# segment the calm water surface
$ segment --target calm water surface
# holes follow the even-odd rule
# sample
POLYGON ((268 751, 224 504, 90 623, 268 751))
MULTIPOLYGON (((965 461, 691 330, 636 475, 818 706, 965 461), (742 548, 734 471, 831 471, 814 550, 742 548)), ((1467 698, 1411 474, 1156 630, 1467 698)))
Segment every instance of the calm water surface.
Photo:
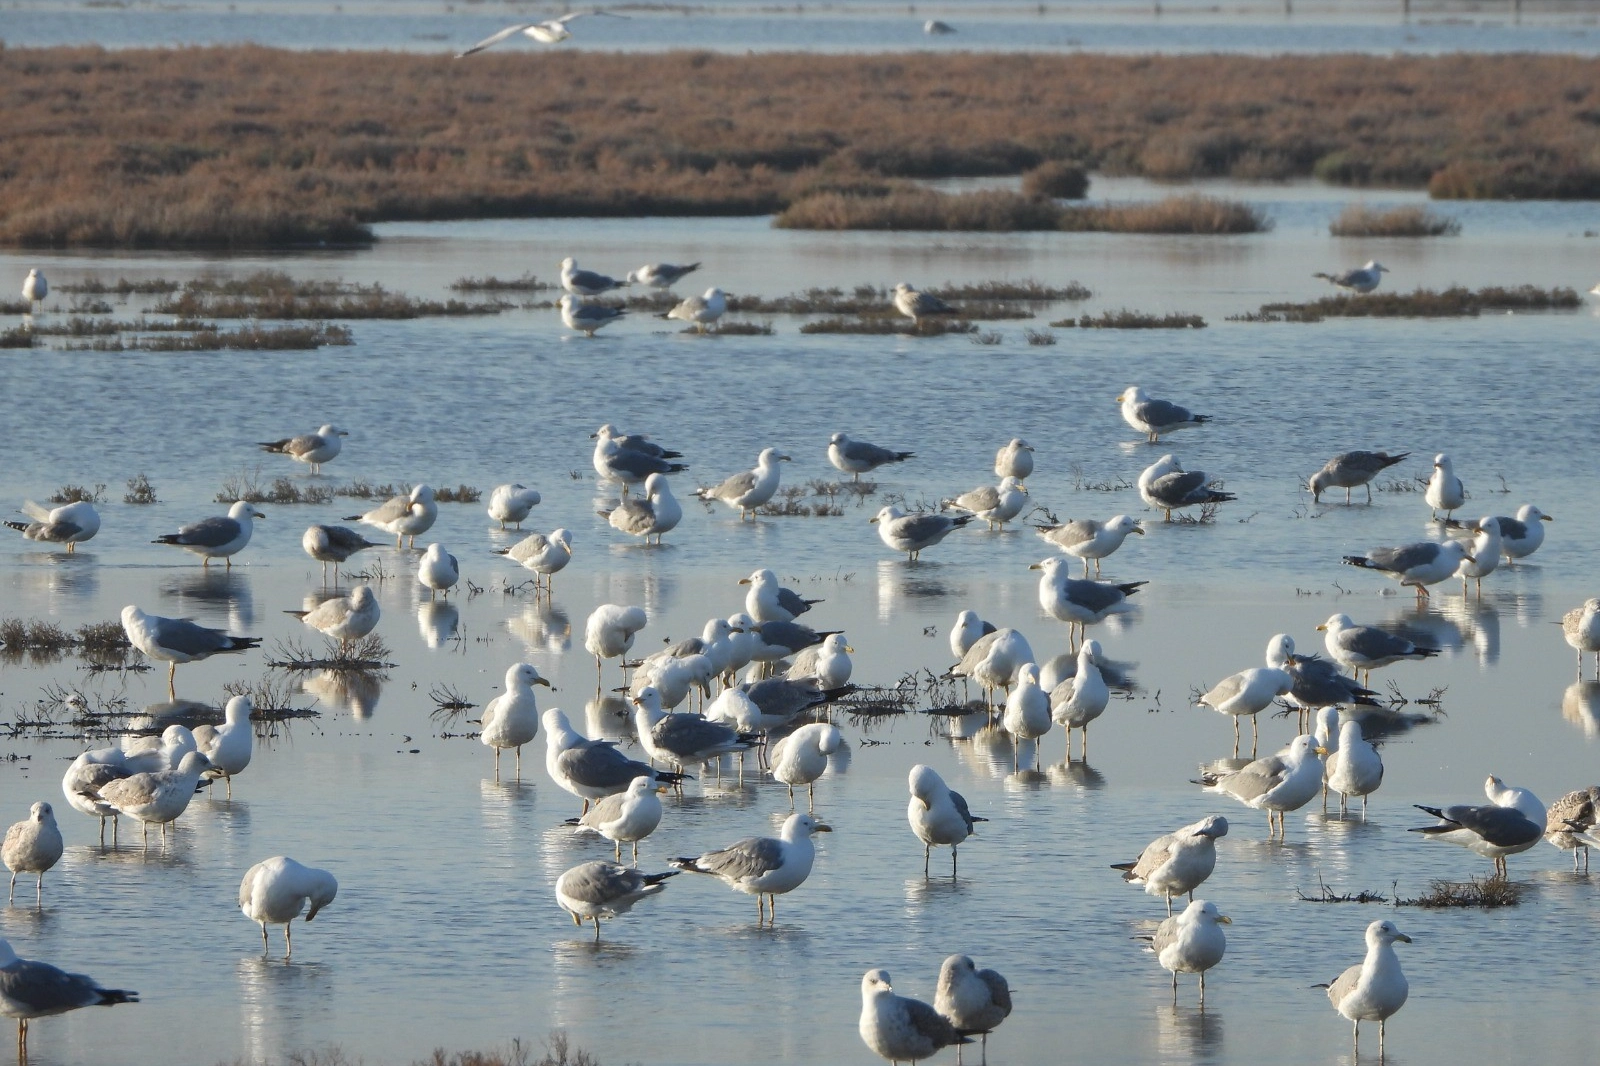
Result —
MULTIPOLYGON (((284 729, 237 782, 234 800, 199 797, 166 846, 99 848, 93 822, 65 807, 58 778, 82 742, 15 735, 0 746, 0 811, 13 821, 38 797, 57 805, 69 851, 46 885, 45 907, 0 910, 0 931, 19 950, 143 992, 142 1005, 41 1021, 31 1037, 35 1062, 171 1062, 170 1034, 184 1032, 182 1061, 271 1063, 333 1044, 369 1062, 409 1062, 436 1047, 481 1047, 562 1027, 606 1063, 867 1062, 855 1030, 860 973, 881 964, 905 993, 931 998, 939 961, 959 950, 1003 971, 1018 989, 1016 1013, 995 1038, 996 1061, 1041 1062, 1068 1046, 1083 1061, 1241 1064, 1349 1061, 1348 1028, 1311 986, 1359 959, 1365 923, 1390 916, 1417 940, 1402 952, 1413 995, 1388 1042, 1392 1062, 1575 1061, 1588 1051, 1586 970, 1596 946, 1594 883, 1547 845, 1510 860, 1527 902, 1505 912, 1438 912, 1297 902, 1297 889, 1422 893, 1431 878, 1486 874, 1485 861, 1404 832, 1426 822, 1409 804, 1474 801, 1491 771, 1550 800, 1597 779, 1600 688, 1580 684, 1554 621, 1600 586, 1589 534, 1598 518, 1594 310, 1438 322, 1227 323, 1226 315, 1324 291, 1309 274, 1377 257, 1395 270, 1385 285, 1594 284, 1595 215, 1584 205, 1456 205, 1464 236, 1432 242, 1346 242, 1325 236, 1341 194, 1301 186, 1222 189, 1268 206, 1275 232, 1238 239, 793 234, 752 219, 387 225, 372 250, 285 257, 0 255, 0 277, 40 265, 58 285, 78 277, 236 275, 264 266, 436 295, 460 275, 553 273, 562 254, 613 273, 652 259, 706 261, 695 283, 776 296, 812 285, 1024 278, 1084 282, 1096 296, 1048 317, 1121 307, 1203 313, 1211 327, 1175 333, 1056 330, 1057 346, 1029 347, 1011 322, 996 347, 950 338, 803 337, 783 318, 772 337, 689 338, 638 314, 589 342, 568 337, 548 309, 475 320, 353 323, 356 345, 313 353, 202 354, 10 352, 0 363, 10 413, 0 499, 41 498, 65 482, 108 485, 102 534, 74 557, 0 540, 1 615, 79 624, 113 618, 125 602, 282 642, 305 632, 289 615, 321 582, 297 544, 306 524, 356 513, 360 504, 271 508, 234 570, 209 572, 149 540, 205 513, 230 475, 309 477, 252 445, 332 419, 353 432, 322 481, 526 482, 546 495, 527 527, 573 529, 578 553, 548 605, 503 590, 522 573, 489 552, 509 542, 475 506, 444 506, 434 531, 484 593, 434 607, 418 594, 414 556, 383 548, 382 633, 397 664, 382 683, 350 692, 317 679, 299 700, 322 713, 284 729), (482 705, 515 660, 535 662, 580 729, 627 739, 627 725, 596 700, 581 625, 597 603, 640 603, 652 619, 636 647, 647 650, 741 607, 740 577, 765 564, 822 603, 807 619, 848 632, 862 684, 949 665, 946 628, 963 607, 1026 632, 1041 656, 1066 649, 1064 629, 1040 611, 1029 565, 1047 554, 1030 531, 960 532, 912 568, 885 551, 862 510, 745 523, 693 503, 662 550, 626 543, 593 513, 610 495, 593 479, 587 435, 603 420, 653 434, 689 456, 678 495, 749 465, 764 445, 787 449, 786 484, 835 477, 823 454, 833 430, 918 452, 878 489, 929 502, 988 481, 994 448, 1016 434, 1037 445, 1034 502, 1059 516, 1139 514, 1151 528, 1108 564, 1107 577, 1148 580, 1134 612, 1094 634, 1141 682, 1094 725, 1089 762, 1065 764, 1060 730, 1044 739, 1043 772, 1013 772, 1010 744, 987 733, 956 742, 923 715, 844 727, 851 747, 818 787, 818 812, 832 824, 810 882, 783 900, 776 930, 757 930, 746 897, 686 875, 591 943, 553 903, 554 878, 610 848, 562 828, 579 804, 545 778, 539 739, 518 782, 492 780, 490 755, 464 724, 434 721, 429 691, 447 684, 482 705), (1412 700, 1443 687, 1444 716, 1384 742, 1388 775, 1366 822, 1295 813, 1285 844, 1267 844, 1264 817, 1189 785, 1201 763, 1230 754, 1229 722, 1188 705, 1190 692, 1259 662, 1268 636, 1283 630, 1312 651, 1331 612, 1421 627, 1445 654, 1378 673, 1412 700), (1299 482, 1333 452, 1355 447, 1411 450, 1401 476, 1424 475, 1434 451, 1453 454, 1477 516, 1535 501, 1558 518, 1534 562, 1489 578, 1481 604, 1441 585, 1425 612, 1338 556, 1429 535, 1420 494, 1380 491, 1373 506, 1313 508, 1299 482), (1215 811, 1234 823, 1205 894, 1235 920, 1202 1014, 1187 980, 1173 1008, 1165 973, 1132 939, 1165 911, 1108 870, 1156 835, 1215 811), (1162 526, 1130 490, 1095 492, 1089 484, 1129 482, 1159 454, 1122 425, 1113 397, 1134 382, 1216 416, 1169 447, 1240 495, 1211 526, 1162 526), (280 852, 336 871, 340 898, 303 931, 293 964, 260 957, 258 934, 233 903, 244 869, 280 852), (923 881, 904 814, 906 770, 920 760, 935 766, 990 822, 962 849, 961 878, 923 881), (123 481, 143 471, 161 503, 121 504, 123 481)), ((640 852, 646 868, 777 827, 789 808, 783 787, 729 771, 692 784, 640 852)), ((159 670, 117 679, 23 657, 0 665, 2 717, 27 719, 52 685, 141 708, 165 697, 159 670)), ((253 652, 180 669, 179 695, 216 702, 226 681, 261 679, 267 655, 253 652)), ((1129 200, 1167 190, 1104 182, 1096 195, 1129 200)), ((1293 733, 1282 719, 1261 723, 1267 750, 1293 733)))

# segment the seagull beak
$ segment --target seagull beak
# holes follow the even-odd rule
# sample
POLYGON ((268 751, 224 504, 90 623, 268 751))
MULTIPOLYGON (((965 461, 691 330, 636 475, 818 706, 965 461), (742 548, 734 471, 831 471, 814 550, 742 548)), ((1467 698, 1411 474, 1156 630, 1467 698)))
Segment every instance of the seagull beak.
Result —
POLYGON ((630 695, 627 698, 630 703, 641 706, 643 705, 641 699, 636 695, 630 695))
POLYGON ((1124 398, 1124 395, 1119 395, 1115 398, 1115 402, 1123 402, 1124 398))
POLYGON ((814 826, 814 832, 832 832, 832 827, 826 824, 819 823, 814 826))
POLYGON ((1328 749, 1324 747, 1316 747, 1312 750, 1317 754, 1323 756, 1327 756, 1329 753, 1328 749))
POLYGON ((1043 570, 1043 563, 1030 564, 1029 569, 1032 570, 1043 570))
POLYGON ((1217 921, 1222 924, 1227 924, 1231 925, 1232 921, 1230 917, 1224 915, 1218 917, 1217 921))
POLYGON ((537 677, 533 679, 532 684, 541 685, 550 689, 551 691, 555 691, 555 688, 548 679, 541 677, 537 677))
POLYGON ((789 455, 784 454, 777 457, 780 461, 792 461, 789 455))
POLYGON ((1399 942, 1404 942, 1409 944, 1413 942, 1412 938, 1404 934, 1398 934, 1396 938, 1399 942))
POLYGON ((1465 560, 1469 562, 1476 563, 1476 557, 1470 554, 1464 554, 1465 560))
POLYGON ((314 918, 321 908, 321 904, 313 902, 304 920, 309 923, 314 918))
POLYGON ((1326 631, 1328 625, 1324 624, 1320 624, 1314 628, 1318 631, 1326 631))
POLYGON ((1132 530, 1132 532, 1142 536, 1145 535, 1145 530, 1140 526, 1135 526, 1132 530))
POLYGON ((869 524, 875 524, 878 522, 878 518, 879 517, 875 516, 869 520, 869 524))
POLYGON ((738 580, 738 584, 743 585, 747 585, 751 584, 751 578, 743 578, 738 580))
POLYGON ((253 511, 252 514, 254 518, 263 519, 267 516, 263 513, 258 511, 253 511))
POLYGON ((844 650, 848 653, 854 653, 855 649, 852 646, 846 645, 844 650))
POLYGON ((1541 515, 1540 521, 1549 522, 1553 522, 1554 518, 1549 515, 1541 515))
POLYGON ((670 786, 661 785, 652 790, 658 794, 668 794, 670 791, 670 786))

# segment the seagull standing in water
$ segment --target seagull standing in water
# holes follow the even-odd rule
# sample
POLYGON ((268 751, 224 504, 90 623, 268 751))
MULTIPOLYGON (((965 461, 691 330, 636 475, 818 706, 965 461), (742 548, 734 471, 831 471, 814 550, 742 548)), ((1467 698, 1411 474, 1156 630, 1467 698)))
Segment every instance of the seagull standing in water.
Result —
POLYGON ((1325 279, 1337 287, 1350 290, 1360 294, 1370 293, 1377 288, 1381 280, 1381 275, 1390 271, 1375 260, 1369 260, 1363 267, 1350 269, 1336 274, 1319 272, 1311 275, 1316 278, 1325 279))
POLYGON ((67 973, 50 964, 18 958, 6 939, 0 939, 0 1013, 18 1020, 17 1050, 19 1062, 27 1062, 27 1037, 29 1022, 37 1018, 61 1014, 83 1007, 139 1002, 137 991, 105 988, 86 975, 67 973))

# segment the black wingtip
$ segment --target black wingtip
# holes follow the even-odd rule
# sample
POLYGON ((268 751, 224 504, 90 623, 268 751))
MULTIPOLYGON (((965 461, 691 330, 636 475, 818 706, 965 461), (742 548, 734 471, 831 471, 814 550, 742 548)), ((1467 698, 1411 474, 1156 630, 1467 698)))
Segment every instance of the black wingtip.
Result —
POLYGON ((1355 566, 1361 568, 1374 568, 1369 560, 1362 556, 1343 556, 1341 561, 1345 564, 1355 566))
POLYGON ((648 874, 644 876, 644 880, 647 885, 653 885, 658 884, 673 876, 677 876, 680 871, 676 870, 672 870, 654 874, 648 874))
POLYGON ((1130 862, 1115 864, 1110 864, 1108 868, 1124 871, 1130 871, 1134 869, 1136 865, 1136 861, 1134 862, 1130 862))
POLYGON ((362 515, 354 515, 352 516, 346 516, 339 520, 343 521, 361 521, 363 517, 362 515))

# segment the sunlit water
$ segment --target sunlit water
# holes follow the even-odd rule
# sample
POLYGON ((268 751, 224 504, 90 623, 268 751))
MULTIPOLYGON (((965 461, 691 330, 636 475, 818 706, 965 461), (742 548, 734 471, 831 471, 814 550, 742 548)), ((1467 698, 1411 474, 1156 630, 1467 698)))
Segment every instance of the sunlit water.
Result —
MULTIPOLYGON (((1594 215, 1585 205, 1444 205, 1466 232, 1437 242, 1338 241, 1325 236, 1342 194, 1301 186, 1219 189, 1269 207, 1273 233, 1235 239, 786 233, 757 220, 572 221, 386 226, 372 250, 271 257, 0 255, 0 277, 38 265, 59 285, 80 277, 234 275, 264 266, 436 295, 462 275, 553 275, 563 254, 615 273, 649 260, 706 261, 692 283, 776 296, 812 285, 1024 278, 1088 284, 1095 298, 997 328, 1004 341, 803 336, 784 318, 773 337, 692 338, 638 314, 589 341, 566 337, 552 310, 521 310, 485 319, 353 323, 356 345, 310 353, 174 354, 11 351, 0 362, 9 413, 0 499, 42 498, 64 482, 108 485, 102 534, 71 558, 14 538, 0 543, 1 615, 77 624, 112 619, 125 602, 282 643, 307 632, 289 615, 321 581, 297 545, 305 524, 357 513, 362 503, 272 508, 230 573, 149 541, 221 506, 211 499, 233 474, 308 476, 253 444, 335 419, 352 434, 321 480, 532 485, 545 494, 526 527, 573 529, 577 553, 547 605, 503 590, 523 573, 490 553, 516 536, 491 529, 479 505, 444 505, 434 531, 484 593, 426 604, 409 554, 381 548, 383 634, 396 665, 380 685, 349 693, 313 681, 320 717, 291 724, 223 797, 199 797, 167 844, 141 848, 131 822, 114 850, 61 798, 58 779, 80 742, 12 737, 0 768, 0 812, 13 821, 38 797, 55 803, 70 845, 37 912, 24 892, 0 921, 16 949, 143 992, 143 1004, 40 1021, 30 1039, 35 1062, 170 1062, 176 1032, 183 1062, 271 1062, 333 1044, 369 1062, 408 1062, 435 1047, 482 1047, 562 1027, 606 1063, 867 1062, 855 1030, 861 972, 884 965, 902 992, 931 998, 939 961, 958 950, 1003 971, 1018 989, 1016 1012, 992 1041, 997 1062, 1047 1061, 1254 1063, 1349 1060, 1349 1027, 1311 986, 1359 959, 1365 923, 1390 916, 1417 941, 1401 948, 1413 995, 1388 1037, 1391 1062, 1576 1061, 1587 1052, 1594 884, 1545 844, 1510 863, 1530 893, 1521 907, 1483 914, 1298 902, 1297 889, 1422 894, 1431 878, 1487 874, 1485 860, 1404 832, 1428 821, 1409 804, 1474 801, 1491 771, 1551 799, 1594 780, 1600 701, 1551 623, 1600 586, 1590 535, 1597 516, 1593 310, 1431 322, 1227 323, 1226 315, 1325 291, 1310 275, 1376 257, 1394 269, 1385 286, 1594 283, 1594 215), (430 690, 448 685, 482 705, 513 661, 535 662, 580 729, 626 738, 627 724, 598 708, 581 626, 597 603, 640 603, 652 618, 636 649, 699 632, 706 617, 741 609, 740 577, 765 564, 821 603, 806 620, 848 632, 861 684, 949 666, 947 627, 963 607, 1024 630, 1041 656, 1065 650, 1065 629, 1040 611, 1029 565, 1048 554, 1030 530, 957 533, 913 567, 885 550, 866 521, 878 500, 838 516, 753 521, 693 504, 659 551, 628 543, 593 513, 610 497, 590 469, 588 434, 604 420, 654 434, 689 457, 678 495, 749 465, 764 445, 786 448, 785 483, 838 478, 823 456, 833 430, 918 452, 878 489, 929 502, 988 481, 994 448, 1018 434, 1038 447, 1033 500, 1058 516, 1136 514, 1150 529, 1109 562, 1107 577, 1147 581, 1133 613, 1093 634, 1141 683, 1091 728, 1089 762, 1064 765, 1060 730, 1045 738, 1042 774, 1013 773, 1011 747, 995 738, 952 741, 926 716, 844 725, 851 750, 817 786, 818 813, 832 824, 810 882, 781 901, 775 930, 758 931, 750 899, 686 874, 591 943, 554 904, 552 883, 567 867, 611 852, 562 828, 579 804, 544 776, 542 736, 526 753, 521 784, 497 783, 469 724, 433 720, 430 690), (1366 622, 1406 618, 1446 650, 1437 660, 1380 671, 1413 700, 1443 687, 1444 717, 1384 742, 1388 774, 1365 822, 1291 814, 1286 844, 1266 843, 1265 817, 1188 784, 1203 762, 1231 754, 1229 722, 1188 705, 1190 691, 1255 664, 1275 631, 1319 649, 1315 625, 1337 610, 1366 622), (1537 502, 1557 519, 1532 563, 1488 578, 1481 604, 1439 585, 1427 611, 1338 556, 1430 535, 1420 493, 1379 491, 1373 505, 1312 507, 1299 482, 1335 451, 1359 447, 1412 451, 1399 476, 1424 475, 1434 451, 1449 450, 1470 491, 1469 517, 1537 502), (1215 811, 1233 821, 1205 895, 1235 920, 1201 1014, 1187 978, 1174 1009, 1165 974, 1135 940, 1165 909, 1109 871, 1156 835, 1215 811), (258 932, 235 908, 238 881, 250 863, 282 852, 337 873, 340 898, 297 936, 293 964, 261 956, 258 932), (990 821, 962 850, 958 880, 940 853, 926 882, 904 817, 907 769, 930 762, 990 821), (1162 525, 1130 489, 1106 492, 1170 449, 1238 494, 1211 525, 1162 525), (1209 329, 1177 332, 1056 331, 1055 347, 1026 346, 1022 326, 1117 307, 1204 314, 1209 329), (1153 449, 1123 426, 1112 398, 1135 382, 1216 418, 1153 449), (124 480, 145 472, 161 503, 121 504, 124 480)), ((644 867, 777 828, 789 807, 783 787, 728 768, 695 781, 640 851, 644 867)), ((141 706, 165 698, 160 670, 118 679, 24 657, 0 667, 5 718, 30 718, 50 685, 141 706)), ((267 651, 179 668, 179 695, 218 702, 223 682, 261 678, 267 651)), ((1137 199, 1167 190, 1102 182, 1096 195, 1137 199)), ((1263 721, 1263 749, 1288 741, 1291 725, 1263 721)))

